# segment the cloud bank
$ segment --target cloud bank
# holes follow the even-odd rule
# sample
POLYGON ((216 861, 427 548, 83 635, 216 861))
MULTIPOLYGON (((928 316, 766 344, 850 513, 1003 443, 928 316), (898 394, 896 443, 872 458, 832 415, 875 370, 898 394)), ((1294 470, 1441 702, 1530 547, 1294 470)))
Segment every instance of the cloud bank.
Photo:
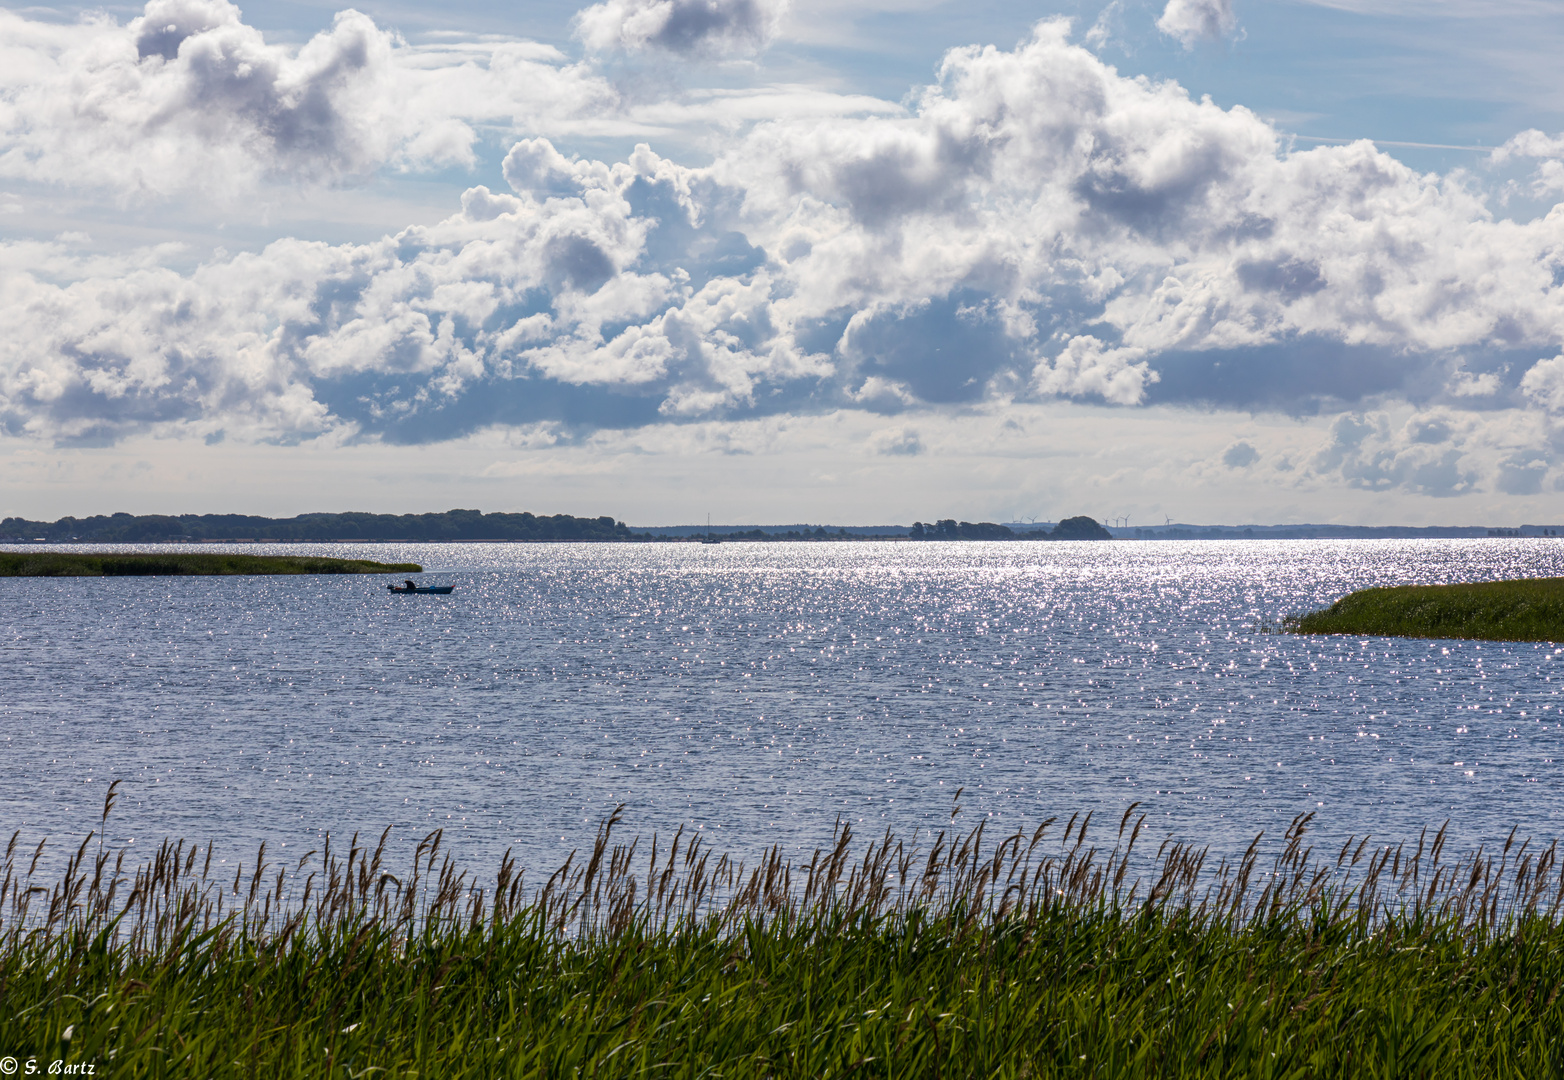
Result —
MULTIPOLYGON (((782 119, 751 125, 701 168, 678 164, 642 146, 619 162, 569 156, 543 136, 516 140, 502 166, 509 192, 473 186, 447 221, 348 246, 288 239, 179 274, 150 252, 108 260, 74 255, 68 241, 0 247, 0 429, 39 440, 106 441, 145 431, 283 441, 326 438, 418 443, 457 438, 498 425, 549 425, 558 433, 850 410, 892 415, 1064 399, 1130 410, 1148 405, 1339 415, 1327 443, 1305 462, 1234 442, 1217 463, 1224 469, 1307 469, 1353 486, 1447 495, 1482 489, 1537 491, 1558 461, 1564 396, 1564 208, 1531 222, 1499 221, 1467 178, 1417 173, 1366 142, 1293 151, 1254 113, 1194 99, 1177 84, 1123 75, 1071 40, 1067 22, 1046 20, 1018 47, 953 49, 904 115, 782 119)), ((104 29, 100 71, 119 72, 146 138, 260 172, 269 153, 295 154, 294 171, 337 177, 381 163, 459 156, 467 135, 436 138, 406 115, 372 123, 350 97, 399 78, 398 45, 350 13, 295 56, 277 59, 223 5, 158 3, 123 32, 104 29), (210 73, 219 89, 192 106, 191 87, 210 73), (160 112, 146 103, 152 86, 182 106, 160 112)), ((678 6, 598 5, 583 15, 613 23, 619 48, 686 48, 663 34, 678 6)), ((71 146, 37 143, 9 111, 6 169, 67 160, 71 146)), ((592 78, 554 62, 533 61, 570 112, 598 91, 592 78)), ((926 454, 926 441, 904 424, 874 444, 882 455, 926 454)), ((711 41, 728 40, 754 9, 733 5, 711 41)), ((99 139, 89 118, 59 137, 99 139)))

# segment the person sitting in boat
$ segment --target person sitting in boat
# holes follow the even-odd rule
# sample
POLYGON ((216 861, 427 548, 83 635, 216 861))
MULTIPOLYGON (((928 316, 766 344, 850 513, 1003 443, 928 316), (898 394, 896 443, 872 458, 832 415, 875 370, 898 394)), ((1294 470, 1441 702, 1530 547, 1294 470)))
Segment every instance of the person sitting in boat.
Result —
POLYGON ((407 591, 415 591, 417 587, 411 579, 405 579, 404 583, 407 591))

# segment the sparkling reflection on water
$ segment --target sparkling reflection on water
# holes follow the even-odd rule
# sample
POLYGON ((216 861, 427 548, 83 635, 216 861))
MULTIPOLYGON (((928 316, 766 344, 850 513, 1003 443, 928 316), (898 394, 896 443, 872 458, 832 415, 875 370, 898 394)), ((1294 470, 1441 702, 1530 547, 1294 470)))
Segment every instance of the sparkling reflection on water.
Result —
POLYGON ((1366 832, 1398 840, 1449 817, 1458 847, 1520 831, 1550 837, 1559 831, 1563 652, 1554 645, 1292 637, 1261 628, 1365 585, 1564 574, 1564 547, 1552 540, 1247 541, 1084 544, 362 545, 303 549, 423 563, 453 597, 392 597, 378 578, 0 579, 0 742, 7 764, 0 806, 7 831, 66 837, 93 827, 108 779, 126 780, 110 839, 213 838, 239 856, 259 842, 308 844, 323 830, 418 836, 438 826, 481 865, 512 845, 533 871, 555 863, 621 801, 635 830, 693 828, 727 851, 809 848, 827 838, 839 815, 862 833, 942 826, 959 787, 967 824, 986 814, 1001 828, 1091 809, 1114 822, 1136 800, 1157 832, 1240 851, 1260 828, 1277 836, 1296 812, 1317 810, 1325 839, 1366 832))

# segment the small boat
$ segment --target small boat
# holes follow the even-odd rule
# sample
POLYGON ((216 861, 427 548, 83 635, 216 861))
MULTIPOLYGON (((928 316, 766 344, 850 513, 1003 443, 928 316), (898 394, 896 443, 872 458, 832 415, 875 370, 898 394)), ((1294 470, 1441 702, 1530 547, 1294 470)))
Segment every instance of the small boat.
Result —
POLYGON ((388 589, 391 593, 400 594, 422 594, 445 595, 452 593, 454 586, 444 586, 388 585, 388 589))

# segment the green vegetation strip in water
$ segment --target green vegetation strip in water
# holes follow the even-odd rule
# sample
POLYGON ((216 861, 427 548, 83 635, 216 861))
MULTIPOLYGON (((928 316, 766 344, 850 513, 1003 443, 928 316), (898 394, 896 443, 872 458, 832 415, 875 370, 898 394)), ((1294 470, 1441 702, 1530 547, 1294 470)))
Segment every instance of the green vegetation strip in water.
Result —
POLYGON ((1564 641, 1564 577, 1440 585, 1417 585, 1368 589, 1349 594, 1325 609, 1287 620, 1284 629, 1298 633, 1526 641, 1564 641))
POLYGON ((32 881, 35 849, 12 840, 4 868, 9 888, 0 943, 0 1051, 47 1068, 93 1065, 93 1076, 658 1077, 1540 1077, 1564 1073, 1564 945, 1557 850, 1513 842, 1452 860, 1440 835, 1403 847, 1362 843, 1316 857, 1300 817, 1277 855, 1214 863, 1199 848, 1165 843, 1138 890, 1124 876, 1143 823, 1089 837, 1090 816, 985 843, 982 827, 914 852, 890 836, 857 853, 846 830, 807 864, 790 864, 774 849, 752 868, 710 855, 696 838, 618 844, 604 827, 594 848, 528 892, 509 857, 492 880, 459 872, 432 832, 397 877, 384 864, 384 847, 338 847, 214 866, 211 848, 166 842, 139 868, 84 841, 62 878, 47 888, 32 881))
POLYGON ((412 573, 421 571, 421 565, 410 563, 389 564, 366 560, 292 556, 267 556, 221 553, 70 553, 41 550, 22 552, 0 552, 0 577, 165 576, 350 574, 412 573))

